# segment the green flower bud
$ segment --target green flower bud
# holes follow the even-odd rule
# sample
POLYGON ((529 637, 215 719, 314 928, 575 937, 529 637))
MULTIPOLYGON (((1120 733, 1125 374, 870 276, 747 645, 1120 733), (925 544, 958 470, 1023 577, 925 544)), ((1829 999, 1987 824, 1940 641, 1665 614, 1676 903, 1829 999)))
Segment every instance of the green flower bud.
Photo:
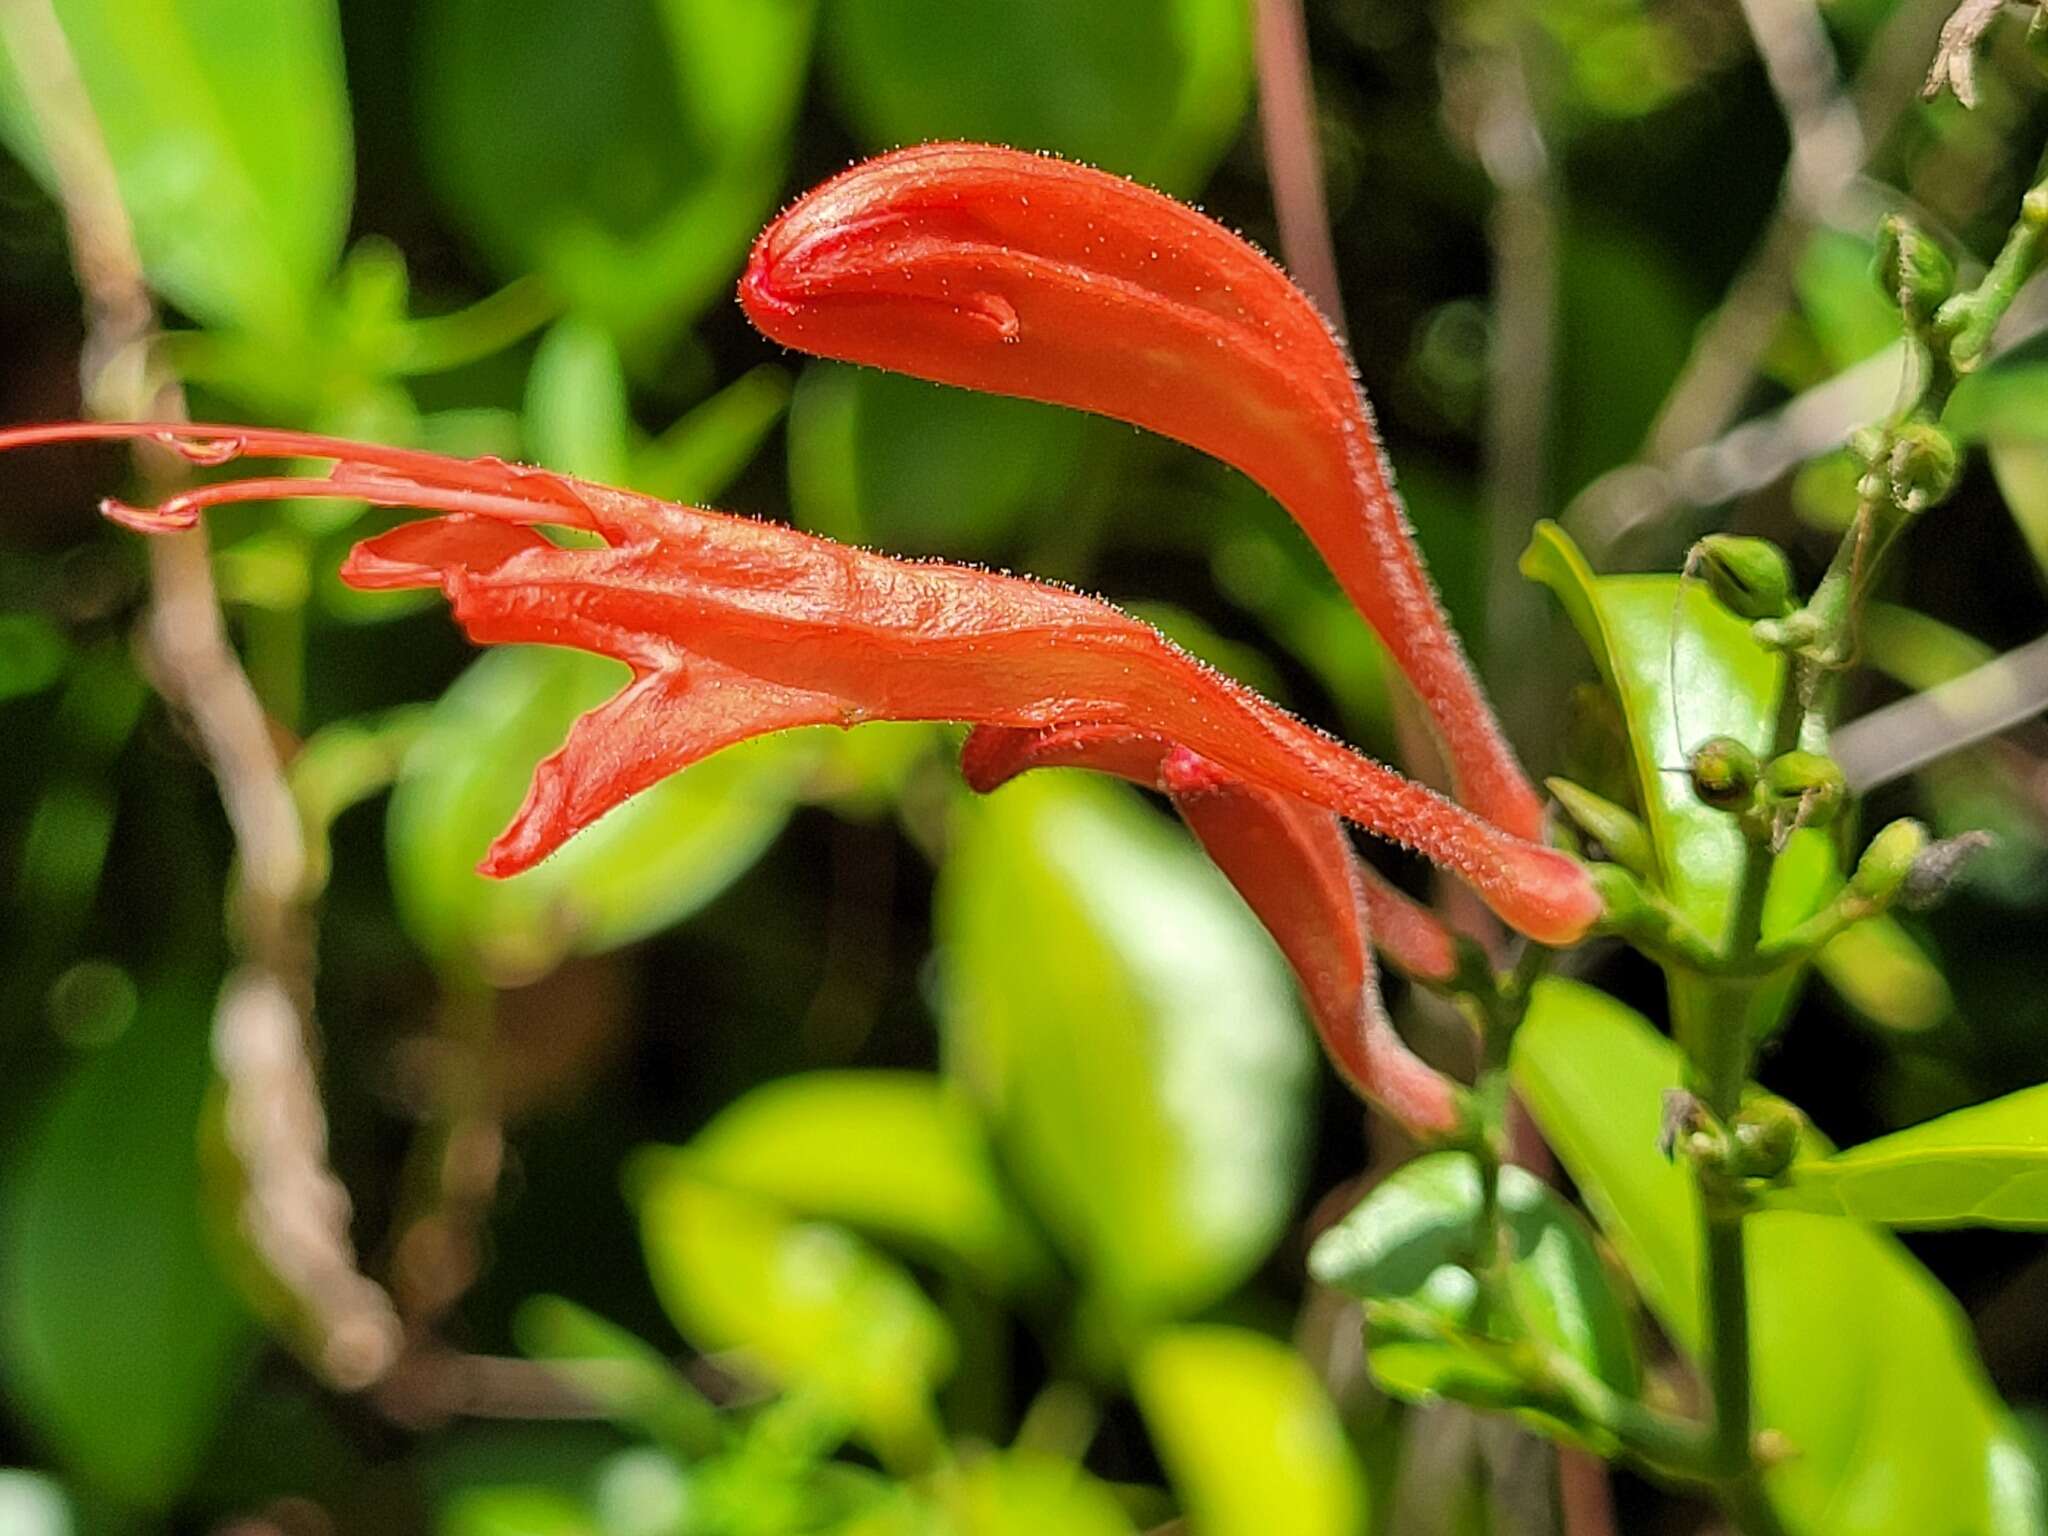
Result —
POLYGON ((1774 1178, 1784 1173, 1796 1156, 1805 1127, 1805 1118, 1797 1108, 1782 1099, 1762 1097, 1743 1105, 1735 1117, 1730 1172, 1740 1177, 1774 1178))
POLYGON ((1626 932, 1639 925, 1648 914, 1651 905, 1643 888, 1634 875, 1617 863, 1595 863, 1587 866, 1588 874, 1606 909, 1599 926, 1609 932, 1626 932))
POLYGON ((1949 431, 1931 422, 1909 422, 1895 431, 1886 462, 1891 500, 1908 514, 1917 514, 1946 499, 1960 476, 1962 457, 1959 445, 1949 431))
POLYGON ((1601 845, 1609 859, 1636 874, 1647 877, 1654 866, 1649 836, 1641 820, 1629 811, 1565 778, 1553 777, 1544 781, 1573 824, 1601 845))
POLYGON ((1900 214, 1889 214, 1881 221, 1873 275, 1886 298, 1899 305, 1909 324, 1916 328, 1927 324, 1954 289, 1954 268, 1940 244, 1900 214))
POLYGON ((2029 23, 2025 36, 2026 48, 2036 67, 2044 76, 2048 76, 2048 11, 2036 9, 2029 23))
POLYGON ((1825 826, 1833 819, 1848 794, 1841 768, 1830 759, 1812 752, 1792 751, 1772 760, 1764 774, 1765 799, 1775 808, 1794 810, 1797 826, 1825 826))
POLYGON ((1782 551, 1767 539, 1729 535, 1711 535, 1701 540, 1695 548, 1699 569, 1719 602, 1739 617, 1749 620, 1780 619, 1795 607, 1796 593, 1791 565, 1782 551))
POLYGON ((1718 809, 1734 811, 1746 808, 1751 801, 1758 781, 1758 766, 1754 753, 1738 739, 1723 736, 1708 739, 1693 750, 1688 765, 1694 790, 1701 801, 1718 809))
POLYGON ((1889 904, 1900 892, 1929 841, 1927 829, 1921 822, 1903 817, 1882 828, 1866 847, 1855 868, 1850 884, 1855 895, 1870 903, 1889 904))

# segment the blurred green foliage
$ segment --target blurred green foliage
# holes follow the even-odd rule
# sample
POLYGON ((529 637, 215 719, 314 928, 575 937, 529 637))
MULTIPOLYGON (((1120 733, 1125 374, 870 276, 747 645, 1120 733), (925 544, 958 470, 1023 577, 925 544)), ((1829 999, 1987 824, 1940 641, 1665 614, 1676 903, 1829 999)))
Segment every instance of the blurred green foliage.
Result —
MULTIPOLYGON (((213 1024, 240 911, 231 839, 189 729, 152 698, 131 641, 146 589, 142 552, 90 516, 120 463, 85 452, 0 463, 0 722, 13 743, 0 894, 0 1463, 0 1533, 433 1532, 440 1536, 1097 1536, 1184 1525, 1198 1536, 1358 1536, 1435 1509, 1459 1532, 1548 1529, 1549 1483, 1507 1482, 1440 1397, 1500 1403, 1595 1446, 1490 1345, 1458 1286, 1479 1192, 1459 1159, 1411 1162, 1318 1067, 1280 958, 1193 844, 1133 791, 1051 775, 975 802, 955 782, 944 728, 795 733, 722 754, 653 790, 514 882, 474 873, 540 759, 624 674, 579 652, 467 652, 435 602, 348 593, 333 574, 351 541, 397 516, 314 499, 213 524, 215 570, 235 636, 289 758, 319 920, 316 1067, 329 1124, 294 1132, 353 1202, 328 1212, 405 1325, 399 1367, 362 1394, 322 1378, 321 1307, 301 1274, 256 1271, 300 1211, 255 1209, 223 1117, 240 1063, 213 1024), (1356 1311, 1365 1308, 1380 1380, 1358 1369, 1356 1311)), ((1025 568, 1127 599, 1195 651, 1385 756, 1398 740, 1378 650, 1280 510, 1235 475, 1121 426, 775 353, 725 300, 757 227, 786 198, 864 152, 936 136, 984 137, 1078 156, 1179 192, 1276 247, 1244 0, 55 0, 197 416, 248 417, 466 454, 497 453, 894 550, 1025 568)), ((1638 808, 1703 925, 1724 917, 1729 831, 1683 793, 1679 738, 1756 722, 1772 662, 1673 576, 1597 576, 1562 537, 1530 556, 1575 626, 1528 653, 1485 652, 1500 557, 1487 522, 1501 339, 1487 245, 1495 214, 1468 66, 1514 53, 1553 166, 1544 290, 1557 371, 1538 413, 1549 514, 1632 458, 1779 198, 1788 145, 1737 13, 1658 0, 1310 0, 1320 132, 1354 347, 1436 576, 1490 677, 1550 696, 1597 675, 1591 709, 1539 711, 1524 754, 1638 808)), ((2039 1095, 1834 1161, 1816 1159, 1757 1227, 1761 1422, 1804 1450, 1770 1478, 1786 1525, 1814 1536, 2032 1532, 2034 1462, 2005 1406, 2048 1397, 2037 1236, 1892 1237, 1815 1211, 1945 1225, 1960 1181, 2040 1228, 2039 1095)), ((1764 1072, 1838 1142, 1857 1142, 2048 1077, 2038 940, 2048 896, 2048 741, 2037 725, 1934 764, 1870 806, 2001 839, 1951 908, 1845 933, 1764 1072)), ((1642 967, 1593 957, 1607 990, 1552 981, 1517 1046, 1516 1080, 1593 1219, 1527 1180, 1502 1193, 1529 1235, 1513 1282, 1538 1333, 1606 1382, 1668 1388, 1696 1347, 1690 1186, 1649 1151, 1677 1066, 1642 967)), ((2048 555, 2048 376, 2037 344, 2005 353, 1958 391, 1949 420, 1987 465, 1896 565, 1870 636, 1871 698, 1932 685, 2041 630, 2048 555)), ((0 422, 76 414, 83 321, 26 64, 0 38, 0 422)), ((1972 262, 1994 250, 2048 120, 2024 60, 1998 45, 1978 109, 1915 107, 1870 150, 1870 206, 1914 205, 1972 262)), ((1801 229, 1748 408, 1760 414, 1897 346, 1863 216, 1801 229)), ((1706 526, 1772 534, 1812 573, 1841 518, 1842 461, 1820 458, 1731 505, 1671 511, 1596 561, 1670 570, 1706 526)), ((1816 13, 1847 74, 1881 78, 1908 3, 1841 0, 1816 13)), ((1789 924, 1840 883, 1833 850, 1812 832, 1773 909, 1789 924)), ((1685 1500, 1625 1476, 1620 1529, 1688 1530, 1685 1500)), ((1454 1069, 1463 1039, 1419 999, 1397 996, 1404 1026, 1454 1069)))

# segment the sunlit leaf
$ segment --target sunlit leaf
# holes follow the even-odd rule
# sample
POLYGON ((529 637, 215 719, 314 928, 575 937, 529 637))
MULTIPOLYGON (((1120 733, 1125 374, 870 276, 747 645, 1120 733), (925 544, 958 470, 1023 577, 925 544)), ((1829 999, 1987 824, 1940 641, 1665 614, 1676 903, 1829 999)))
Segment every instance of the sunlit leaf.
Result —
POLYGON ((696 1177, 686 1156, 658 1150, 637 1163, 632 1182, 648 1264, 657 1292, 679 1331, 699 1349, 729 1354, 732 1365, 771 1384, 812 1392, 850 1416, 878 1452, 892 1462, 915 1463, 930 1455, 936 1433, 930 1396, 953 1368, 954 1346, 946 1322, 905 1271, 841 1226, 798 1219, 770 1200, 717 1187, 696 1177))
POLYGON ((1773 1207, 1820 1212, 1902 1227, 1996 1226, 2048 1228, 2048 1087, 2035 1087, 1963 1109, 1824 1158, 1795 1162, 1785 1185, 1770 1189, 1766 1198, 1773 1207))
POLYGON ((602 1536, 594 1517, 579 1501, 557 1490, 543 1487, 504 1486, 463 1490, 443 1508, 438 1525, 439 1536, 602 1536))
MULTIPOLYGON (((2009 1419, 1970 1349, 1968 1324, 1954 1301, 1892 1238, 1857 1222, 1776 1210, 1748 1219, 1752 1349, 1759 1428, 1778 1433, 1794 1453, 1767 1473, 1767 1489, 1786 1527, 1799 1536, 1910 1536, 1930 1530, 2028 1531, 2042 1518, 2029 1486, 2012 1474, 2009 1419)), ((1635 1012, 1583 984, 1554 980, 1542 983, 1515 1045, 1514 1081, 1674 1343, 1691 1354, 1700 1347, 1698 1210, 1690 1176, 1656 1152, 1663 1093, 1682 1082, 1680 1053, 1635 1012)))
POLYGON ((1133 1390, 1193 1528, 1207 1536, 1348 1536, 1365 1528, 1369 1503, 1365 1475, 1326 1388, 1296 1349, 1263 1335, 1228 1325, 1194 1325, 1161 1330, 1133 1364, 1133 1390))
MULTIPOLYGON (((309 306, 333 272, 350 215, 353 158, 338 22, 333 0, 56 0, 58 14, 111 156, 151 285, 175 305, 209 324, 243 326, 286 341, 303 334, 309 306)), ((0 138, 52 185, 19 70, 39 86, 48 84, 47 60, 14 60, 0 45, 0 138)))
POLYGON ((1954 999, 1945 975, 1901 923, 1887 914, 1857 923, 1826 945, 1816 957, 1817 969, 1842 999, 1862 1016, 1883 1027, 1908 1033, 1929 1030, 1954 1015, 1954 999))
POLYGON ((1109 6, 1090 0, 1042 0, 1023 6, 1000 0, 839 0, 832 9, 826 56, 837 98, 871 149, 935 139, 968 139, 1048 149, 1183 193, 1194 190, 1227 144, 1247 104, 1251 70, 1248 10, 1234 0, 1140 0, 1109 6))
MULTIPOLYGON (((1703 583, 1666 575, 1597 577, 1560 527, 1541 523, 1521 561, 1524 574, 1552 589, 1620 706, 1634 766, 1636 797, 1656 853, 1658 884, 1700 931, 1716 943, 1726 936, 1748 844, 1734 816, 1706 805, 1695 794, 1685 767, 1692 749, 1713 736, 1731 736, 1767 756, 1774 726, 1783 660, 1754 641, 1746 623, 1716 601, 1703 583)), ((1775 865, 1763 920, 1766 934, 1784 930, 1812 913, 1841 878, 1823 833, 1796 832, 1775 865)), ((1756 1005, 1752 1023, 1760 1029, 1772 1022, 1789 996, 1789 983, 1776 983, 1756 1005)), ((1672 981, 1680 1012, 1692 979, 1677 974, 1672 981)))
POLYGON ((1510 1166, 1501 1172, 1499 1199, 1513 1247, 1508 1273, 1512 1318, 1487 1317, 1477 1270, 1484 1262, 1488 1234, 1478 1162, 1469 1154, 1444 1151, 1404 1164, 1317 1241, 1310 1258, 1314 1276, 1364 1302, 1370 1367, 1387 1391, 1411 1400, 1450 1397, 1496 1407, 1532 1407, 1535 1421, 1600 1440, 1587 1426, 1545 1411, 1544 1377, 1527 1375, 1502 1346, 1530 1337, 1626 1395, 1636 1390, 1637 1370, 1629 1320, 1583 1223, 1560 1198, 1526 1170, 1510 1166))
POLYGON ((1297 1183, 1309 1049, 1284 969, 1255 921, 1192 844, 1119 788, 1071 774, 1027 778, 962 810, 956 841, 942 873, 937 920, 944 961, 943 1016, 948 1062, 984 1108, 1004 1157, 1043 1220, 1114 1316, 1130 1320, 1194 1309, 1232 1288, 1262 1258, 1280 1231, 1297 1183))
POLYGON ((248 1354, 251 1326, 210 1259, 200 1215, 196 1136, 209 1063, 204 981, 159 975, 143 991, 143 1010, 120 1037, 73 1071, 43 1116, 16 1143, 0 1192, 0 1369, 12 1403, 54 1455, 80 1482, 126 1505, 163 1506, 180 1493, 212 1435, 248 1354))
POLYGON ((998 1178, 979 1124, 957 1089, 930 1075, 887 1072, 812 1073, 763 1084, 724 1110, 687 1145, 688 1165, 707 1181, 774 1200, 796 1214, 837 1220, 967 1262, 989 1279, 1006 1284, 1042 1271, 1046 1260, 998 1178))
POLYGON ((770 737, 719 754, 652 788, 581 834, 547 862, 512 880, 486 880, 474 866, 520 804, 535 763, 559 746, 576 716, 601 703, 628 679, 625 667, 580 651, 519 647, 492 650, 474 662, 438 703, 393 792, 388 822, 392 878, 401 914, 420 942, 447 963, 504 979, 533 978, 569 954, 601 952, 665 928, 710 900, 753 863, 785 823, 801 783, 812 744, 800 736, 770 737))

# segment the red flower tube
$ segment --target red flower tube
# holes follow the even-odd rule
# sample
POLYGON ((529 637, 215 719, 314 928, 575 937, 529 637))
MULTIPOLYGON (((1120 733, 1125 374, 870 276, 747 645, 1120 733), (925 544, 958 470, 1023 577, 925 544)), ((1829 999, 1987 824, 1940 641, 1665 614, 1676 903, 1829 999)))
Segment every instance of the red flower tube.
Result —
POLYGON ((635 681, 578 723, 564 747, 540 766, 525 806, 486 856, 485 871, 504 876, 525 869, 632 794, 725 745, 797 725, 917 718, 1024 727, 1097 722, 1183 744, 1243 781, 1309 802, 1413 848, 1462 876, 1509 925, 1547 944, 1579 939, 1603 906, 1583 868, 1565 855, 1513 836, 1344 746, 1192 659, 1146 625, 1079 593, 966 567, 894 560, 776 526, 683 506, 550 473, 259 428, 70 424, 0 431, 0 450, 51 441, 154 438, 201 462, 219 463, 240 453, 336 459, 327 478, 262 477, 202 486, 147 512, 109 504, 109 516, 145 530, 190 527, 205 507, 318 493, 447 513, 362 542, 343 567, 343 579, 363 588, 439 586, 473 640, 571 645, 626 661, 635 681), (599 533, 606 548, 562 548, 545 539, 535 524, 569 525, 599 533))
POLYGON ((761 235, 739 288, 743 307, 761 331, 790 347, 974 389, 1049 401, 1125 420, 1190 444, 1241 469, 1283 503, 1311 537, 1424 702, 1442 739, 1462 801, 1518 837, 1541 837, 1543 805, 1515 760, 1442 612, 1413 541, 1347 355, 1309 299, 1252 246, 1193 209, 1120 178, 1052 158, 989 146, 956 144, 905 149, 858 165, 800 199, 761 235))
POLYGON ((1204 758, 1160 740, 1102 727, 1078 726, 1031 732, 981 726, 970 735, 961 762, 970 787, 985 792, 1031 767, 1072 766, 1106 771, 1166 794, 1206 852, 1265 925, 1296 973, 1325 1050, 1353 1088, 1417 1133, 1441 1136, 1457 1131, 1463 1120, 1457 1088, 1413 1054, 1395 1031, 1381 1000, 1372 954, 1376 939, 1396 964, 1429 980, 1448 981, 1457 963, 1453 941, 1440 922, 1357 860, 1340 822, 1327 811, 1236 779, 1204 758))

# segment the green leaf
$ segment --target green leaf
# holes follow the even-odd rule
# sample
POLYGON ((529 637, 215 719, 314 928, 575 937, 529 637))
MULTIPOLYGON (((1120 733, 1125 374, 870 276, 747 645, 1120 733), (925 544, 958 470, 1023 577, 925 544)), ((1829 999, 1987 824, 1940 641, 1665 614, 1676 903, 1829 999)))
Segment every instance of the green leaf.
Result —
MULTIPOLYGON (((1767 1473, 1767 1490, 1788 1528, 1800 1536, 1918 1536, 1927 1531, 2034 1530, 2040 1517, 2029 1488, 2012 1477, 2010 1422, 1970 1349, 1968 1323, 1953 1299, 1890 1236, 1854 1222, 1774 1210, 1748 1219, 1752 1340, 1759 1428, 1781 1435, 1795 1453, 1767 1473)), ((1514 1047, 1513 1080, 1674 1343, 1696 1355, 1700 1342, 1697 1202, 1690 1177, 1656 1152, 1663 1093, 1683 1079, 1679 1052, 1631 1009, 1580 983, 1541 982, 1514 1047)))
POLYGON ((1795 285, 1803 312, 1823 350, 1831 373, 1843 370, 1898 342, 1903 327, 1897 304, 1888 301, 1871 274, 1876 245, 1871 239, 1825 227, 1812 234, 1795 272, 1795 285))
POLYGON ((502 1486, 462 1490, 443 1507, 438 1523, 439 1536, 601 1536, 596 1521, 578 1500, 548 1487, 502 1486))
MULTIPOLYGON (((57 12, 96 114, 151 284, 179 309, 208 324, 241 326, 285 342, 304 335, 308 311, 334 269, 349 219, 353 158, 337 16, 332 0, 57 0, 57 12)), ((0 45, 0 138, 51 187, 51 170, 32 119, 49 66, 37 60, 12 60, 0 45)), ((0 29, 0 44, 28 35, 24 27, 0 29)))
POLYGON ((1310 1056, 1286 970, 1253 918, 1195 847, 1121 788, 1078 775, 1035 775, 960 809, 955 843, 942 871, 935 918, 945 964, 942 1009, 947 1061, 982 1104, 1007 1166, 1117 1326, 1193 1310, 1232 1290, 1266 1254, 1285 1222, 1298 1180, 1310 1056))
MULTIPOLYGON (((1559 1197, 1525 1169, 1502 1169, 1498 1195, 1514 1248, 1507 1273, 1513 1315, 1489 1318, 1476 1267, 1482 1264, 1488 1237, 1478 1162, 1468 1153, 1442 1151, 1404 1164, 1316 1242, 1309 1262, 1316 1279, 1364 1301, 1371 1370, 1383 1388, 1410 1401, 1446 1396, 1493 1406, 1516 1406, 1553 1397, 1536 1361, 1528 1374, 1519 1367, 1510 1347, 1531 1335, 1623 1394, 1635 1393, 1638 1376, 1629 1320, 1583 1223, 1559 1197)), ((1569 1422, 1562 1426, 1599 1444, 1600 1434, 1587 1425, 1569 1422)), ((1548 1428, 1559 1424, 1550 1412, 1530 1415, 1548 1428)))
POLYGON ((628 679, 623 665, 585 653, 552 648, 506 647, 481 655, 437 703, 392 795, 388 820, 391 873, 401 915, 422 945, 448 965, 509 981, 543 974, 568 954, 595 954, 668 927, 712 899, 753 863, 784 825, 798 792, 814 743, 798 734, 770 737, 719 753, 634 798, 531 871, 509 880, 486 880, 474 866, 520 805, 535 763, 559 746, 576 717, 603 702, 628 679))
POLYGON ((1884 914, 1859 922, 1830 941, 1816 957, 1817 969, 1842 999, 1859 1014, 1884 1028, 1910 1033, 1931 1029, 1954 1015, 1954 999, 1945 975, 1898 920, 1884 914))
POLYGON ((1207 1536, 1348 1536, 1367 1528, 1369 1498, 1365 1475, 1326 1389, 1303 1357, 1289 1345, 1245 1329, 1218 1324, 1169 1328, 1155 1335, 1133 1365, 1133 1391, 1193 1529, 1207 1536))
MULTIPOLYGON (((1732 736, 1765 756, 1772 741, 1783 660, 1754 641, 1747 623, 1720 605, 1702 583, 1665 575, 1598 577, 1558 525, 1539 523, 1520 569, 1555 593, 1622 712, 1634 771, 1637 800, 1656 854, 1658 886, 1711 942, 1724 942, 1748 846, 1735 817, 1699 801, 1684 768, 1693 747, 1714 736, 1732 736)), ((1783 932, 1815 911, 1840 879, 1830 845, 1822 832, 1796 832, 1774 866, 1764 914, 1765 934, 1783 932)), ((1770 1027, 1791 997, 1791 981, 1764 988, 1752 1017, 1758 1030, 1770 1027)), ((1683 1018, 1691 977, 1673 976, 1674 1008, 1683 1018)))
POLYGON ((541 341, 528 374, 524 418, 526 449, 538 463, 566 473, 610 485, 627 484, 631 424, 624 367, 611 335, 590 322, 571 315, 557 322, 541 341))
POLYGON ((815 362, 801 376, 789 411, 789 476, 796 518, 804 527, 845 542, 960 558, 993 556, 1003 551, 1023 525, 1051 514, 1074 477, 1074 464, 1089 423, 1077 413, 1042 404, 947 388, 897 374, 815 362))
POLYGON ((2048 574, 2048 441, 1996 440, 1989 445, 1988 459, 2003 498, 2040 571, 2048 574))
POLYGON ((651 1276, 664 1306, 684 1337, 701 1350, 730 1354, 734 1366, 775 1385, 816 1395, 848 1416, 890 1464, 916 1464, 928 1458, 937 1441, 931 1394, 951 1371, 955 1346, 944 1319, 904 1270, 840 1226, 799 1220, 770 1200, 717 1187, 697 1177, 686 1155, 655 1149, 636 1162, 630 1177, 651 1276))
POLYGON ((1249 10, 1235 0, 1133 0, 1109 6, 1093 0, 1040 0, 1025 6, 1002 0, 835 0, 825 55, 836 97, 870 149, 938 139, 987 141, 1053 151, 1185 193, 1198 186, 1231 140, 1248 102, 1251 73, 1249 10))
POLYGON ((710 1182, 773 1200, 796 1214, 840 1221, 964 1261, 1003 1286, 1044 1273, 1047 1260, 1001 1183, 976 1118, 955 1088, 922 1073, 817 1072, 763 1084, 724 1110, 688 1144, 685 1154, 693 1171, 710 1182))
POLYGON ((2037 1086, 1954 1112, 1827 1157, 1794 1163, 1786 1184, 1767 1191, 1766 1200, 1773 1207, 1848 1216, 1885 1225, 1908 1227, 1998 1226, 2031 1229, 2048 1228, 2048 1086, 2037 1086))
POLYGON ((1050 1456, 1018 1449, 977 1459, 945 1484, 940 1497, 948 1513, 953 1536, 1135 1536, 1135 1527, 1112 1489, 1080 1468, 1050 1456))
POLYGON ((715 1409, 652 1345, 563 1297, 535 1296, 522 1304, 514 1320, 514 1332, 523 1351, 558 1368, 563 1377, 619 1422, 639 1427, 656 1440, 686 1457, 704 1456, 721 1446, 724 1434, 715 1409))
POLYGON ((567 11, 547 0, 436 0, 425 16, 421 114, 429 169, 450 207, 502 270, 543 274, 571 306, 629 342, 660 341, 720 296, 781 189, 788 141, 810 47, 812 0, 625 0, 567 11))
POLYGON ((60 678, 70 658, 70 647, 61 631, 47 619, 30 613, 0 613, 0 702, 40 692, 60 678))
POLYGON ((250 1325, 210 1258, 201 1220, 196 1145, 201 1104, 209 1074, 208 1021, 201 978, 159 976, 142 989, 143 1009, 121 1037, 76 1069, 15 1149, 0 1194, 0 1366, 11 1402, 73 1476, 123 1504, 161 1508, 180 1494, 212 1436, 249 1352, 250 1325))
POLYGON ((786 373, 774 366, 761 364, 694 407, 654 441, 637 451, 626 484, 665 499, 701 504, 723 490, 753 458, 787 406, 791 391, 786 373))

